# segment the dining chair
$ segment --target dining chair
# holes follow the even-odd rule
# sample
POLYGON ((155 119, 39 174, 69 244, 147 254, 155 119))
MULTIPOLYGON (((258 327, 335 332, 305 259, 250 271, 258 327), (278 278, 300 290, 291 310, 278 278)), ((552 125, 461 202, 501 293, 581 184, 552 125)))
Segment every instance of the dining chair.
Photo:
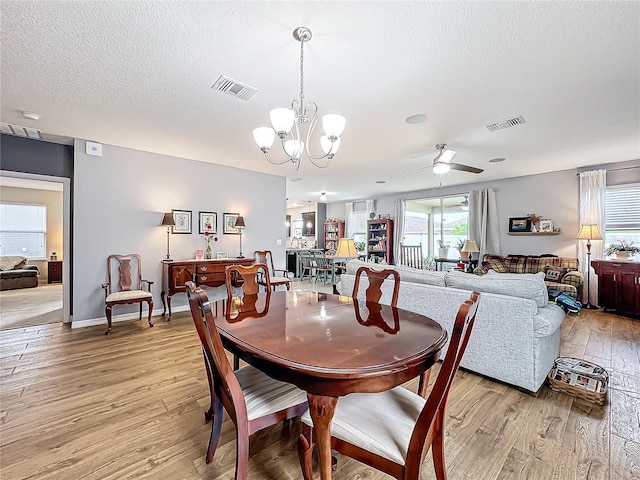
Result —
POLYGON ((419 269, 423 269, 423 263, 422 244, 420 243, 419 245, 415 246, 400 245, 400 265, 403 265, 419 269))
POLYGON ((316 276, 315 267, 315 263, 313 255, 308 251, 302 251, 298 253, 301 264, 301 274, 300 278, 303 282, 305 275, 309 275, 309 283, 311 283, 311 278, 316 276))
POLYGON ((358 298, 361 275, 366 275, 368 279, 368 285, 365 291, 366 301, 379 303, 382 293, 382 285, 387 277, 392 277, 394 283, 392 296, 390 305, 397 308, 397 303, 400 284, 400 276, 397 271, 390 269, 377 270, 367 266, 361 266, 356 270, 352 298, 358 298))
POLYGON ((210 394, 210 406, 205 415, 205 419, 213 421, 206 456, 206 463, 210 463, 215 453, 221 434, 224 408, 236 427, 236 461, 235 480, 247 479, 250 436, 256 432, 267 427, 300 415, 307 410, 307 400, 305 392, 290 384, 272 379, 253 366, 246 366, 234 372, 229 362, 216 326, 210 303, 205 292, 192 282, 187 282, 186 287, 191 312, 202 347, 210 394))
MULTIPOLYGON (((233 301, 235 295, 234 286, 241 285, 243 293, 242 297, 248 297, 247 300, 252 297, 257 298, 261 286, 260 279, 262 279, 266 292, 271 292, 270 278, 268 274, 268 269, 267 265, 259 263, 255 263, 252 265, 247 266, 236 264, 225 267, 225 282, 227 290, 227 308, 229 307, 229 303, 233 301)), ((240 360, 238 356, 234 355, 234 370, 238 370, 240 360)))
POLYGON ((142 320, 142 304, 146 302, 148 306, 148 325, 154 327, 151 318, 153 307, 153 299, 151 291, 151 287, 154 282, 142 278, 142 264, 140 254, 129 254, 125 255, 116 254, 107 256, 107 282, 101 285, 105 294, 105 313, 108 325, 105 335, 110 335, 112 327, 112 310, 115 305, 139 303, 139 320, 142 320), (146 290, 142 287, 146 283, 146 290))
MULTIPOLYGON (((267 265, 268 269, 268 274, 271 286, 275 292, 278 286, 284 285, 288 291, 291 287, 291 282, 288 276, 288 270, 275 269, 273 261, 272 252, 268 250, 264 251, 254 251, 255 262, 258 263, 267 265), (281 276, 278 275, 280 272, 281 276)), ((259 284, 265 285, 264 278, 259 278, 259 284)))
MULTIPOLYGON (((430 395, 426 399, 401 386, 379 393, 355 393, 339 398, 331 424, 331 448, 343 454, 384 472, 397 479, 408 480, 419 480, 423 462, 430 448, 432 452, 436 480, 446 480, 444 453, 444 426, 447 397, 472 331, 480 294, 474 291, 470 298, 461 305, 456 316, 448 348, 430 395)), ((304 480, 312 480, 313 423, 307 411, 302 417, 303 429, 298 441, 298 453, 304 480)))
POLYGON ((316 252, 313 256, 316 274, 315 283, 321 277, 325 285, 329 282, 332 275, 333 269, 333 265, 331 259, 328 258, 324 252, 316 252))

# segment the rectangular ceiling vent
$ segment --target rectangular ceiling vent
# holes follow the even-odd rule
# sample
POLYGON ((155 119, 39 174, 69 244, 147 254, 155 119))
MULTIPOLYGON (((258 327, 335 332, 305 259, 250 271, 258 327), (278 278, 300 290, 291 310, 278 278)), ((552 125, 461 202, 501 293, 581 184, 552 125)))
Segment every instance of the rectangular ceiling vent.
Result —
POLYGON ((255 88, 242 83, 225 76, 222 74, 211 88, 246 101, 256 94, 258 90, 255 88))
POLYGON ((32 128, 9 124, 0 121, 0 130, 2 133, 14 135, 29 138, 38 139, 43 140, 42 132, 40 130, 32 128))
POLYGON ((511 127, 525 123, 525 119, 521 116, 517 117, 498 122, 491 124, 486 125, 486 128, 491 131, 496 131, 511 127))

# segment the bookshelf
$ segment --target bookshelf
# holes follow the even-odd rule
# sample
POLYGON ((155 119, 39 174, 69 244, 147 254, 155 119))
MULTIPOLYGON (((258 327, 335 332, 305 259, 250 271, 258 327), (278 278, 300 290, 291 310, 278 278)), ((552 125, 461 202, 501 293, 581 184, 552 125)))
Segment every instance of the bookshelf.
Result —
POLYGON ((345 225, 344 221, 340 220, 327 220, 324 224, 324 249, 326 253, 332 255, 336 252, 338 244, 338 240, 344 237, 344 229, 345 225))
POLYGON ((376 263, 393 264, 393 221, 389 219, 368 220, 367 245, 367 259, 376 263))

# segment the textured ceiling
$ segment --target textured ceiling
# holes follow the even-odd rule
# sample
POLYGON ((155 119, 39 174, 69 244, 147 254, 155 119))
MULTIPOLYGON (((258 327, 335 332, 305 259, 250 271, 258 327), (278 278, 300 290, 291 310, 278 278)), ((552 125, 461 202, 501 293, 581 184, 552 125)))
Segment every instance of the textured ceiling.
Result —
POLYGON ((640 2, 96 2, 1 2, 1 121, 38 128, 46 134, 84 138, 105 143, 287 176, 287 192, 290 202, 315 201, 322 190, 334 201, 459 184, 640 158, 640 2), (321 114, 335 112, 348 118, 340 150, 329 169, 312 168, 306 160, 297 173, 290 164, 275 166, 268 163, 251 138, 253 128, 268 124, 270 108, 289 105, 299 90, 299 44, 291 37, 294 27, 309 26, 314 37, 305 47, 305 100, 317 102, 321 114), (481 175, 455 171, 435 179, 429 168, 413 175, 401 175, 429 165, 437 153, 435 143, 446 143, 458 153, 453 161, 486 169, 481 175), (221 74, 259 89, 253 99, 243 101, 210 89, 221 74), (522 114, 525 124, 491 133, 484 125, 522 114), (427 113, 429 121, 416 125, 405 124, 406 116, 427 113), (39 122, 23 118, 22 110, 40 113, 39 122), (506 157, 503 163, 488 163, 494 157, 506 157))

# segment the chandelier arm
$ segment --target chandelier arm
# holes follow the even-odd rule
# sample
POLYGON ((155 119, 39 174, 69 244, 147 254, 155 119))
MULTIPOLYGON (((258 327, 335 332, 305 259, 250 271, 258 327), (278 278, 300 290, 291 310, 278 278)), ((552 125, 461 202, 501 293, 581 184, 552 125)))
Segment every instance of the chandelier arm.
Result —
POLYGON ((305 148, 307 156, 312 163, 317 167, 322 168, 326 168, 330 165, 333 151, 333 142, 330 150, 325 154, 321 156, 316 156, 311 153, 311 137, 317 125, 318 120, 317 117, 317 106, 313 101, 307 105, 307 108, 304 114, 308 116, 308 112, 312 110, 313 114, 311 117, 309 128, 307 132, 306 144, 305 148), (328 160, 326 165, 317 164, 314 160, 322 160, 331 156, 328 160))
POLYGON ((281 165, 290 161, 292 161, 291 157, 286 156, 288 157, 287 158, 281 161, 276 161, 272 160, 269 156, 269 150, 265 151, 263 151, 264 154, 266 159, 271 163, 275 165, 281 165))

